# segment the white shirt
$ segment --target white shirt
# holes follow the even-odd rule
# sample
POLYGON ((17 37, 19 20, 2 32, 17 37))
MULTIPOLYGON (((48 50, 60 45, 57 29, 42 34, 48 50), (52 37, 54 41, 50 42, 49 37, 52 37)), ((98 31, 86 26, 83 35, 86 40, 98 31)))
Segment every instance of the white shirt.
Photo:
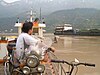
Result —
POLYGON ((31 48, 33 48, 37 45, 38 41, 38 40, 26 33, 21 33, 18 38, 17 40, 16 47, 16 53, 18 58, 21 56, 24 51, 24 41, 25 39, 25 43, 30 46, 29 47, 27 50, 31 50, 31 48))

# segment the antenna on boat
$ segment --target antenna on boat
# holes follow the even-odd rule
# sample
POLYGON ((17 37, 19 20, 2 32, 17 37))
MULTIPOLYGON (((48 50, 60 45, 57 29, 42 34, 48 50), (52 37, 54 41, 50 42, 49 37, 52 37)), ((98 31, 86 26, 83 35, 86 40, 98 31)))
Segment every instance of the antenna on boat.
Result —
POLYGON ((41 11, 41 7, 40 10, 40 23, 46 24, 45 23, 44 18, 42 18, 41 14, 42 16, 41 11))
POLYGON ((41 7, 40 9, 40 23, 41 21, 41 7))
POLYGON ((33 18, 33 12, 31 7, 30 18, 30 22, 34 21, 32 20, 33 18))

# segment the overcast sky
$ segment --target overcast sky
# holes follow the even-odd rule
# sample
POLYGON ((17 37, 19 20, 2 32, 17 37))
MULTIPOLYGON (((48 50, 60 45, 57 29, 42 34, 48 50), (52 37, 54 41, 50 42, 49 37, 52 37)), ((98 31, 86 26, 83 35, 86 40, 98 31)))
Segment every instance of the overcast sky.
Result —
MULTIPOLYGON (((61 1, 65 3, 62 3, 68 6, 66 7, 73 8, 95 8, 100 9, 100 0, 40 0, 41 1, 52 1, 56 2, 59 1, 59 3, 61 3, 61 1)), ((20 0, 3 0, 9 3, 11 3, 17 1, 22 1, 20 0)), ((28 0, 26 0, 26 1, 27 1, 28 0)), ((32 0, 33 1, 35 0, 32 0)), ((52 3, 53 3, 54 2, 52 2, 52 3)), ((30 1, 30 0, 29 0, 29 1, 30 1)))
POLYGON ((15 2, 16 1, 20 1, 18 0, 3 0, 9 3, 15 2))

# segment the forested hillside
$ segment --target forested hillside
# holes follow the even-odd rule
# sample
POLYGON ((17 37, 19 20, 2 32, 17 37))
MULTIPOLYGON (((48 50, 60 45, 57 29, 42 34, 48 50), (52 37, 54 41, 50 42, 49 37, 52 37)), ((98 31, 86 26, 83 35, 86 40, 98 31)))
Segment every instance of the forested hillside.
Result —
POLYGON ((77 8, 75 9, 65 10, 57 11, 51 14, 46 17, 46 21, 49 28, 48 30, 54 29, 55 26, 67 23, 72 24, 72 25, 75 29, 79 29, 94 28, 100 28, 100 10, 87 8, 77 8))
MULTIPOLYGON (((48 32, 53 32, 55 27, 55 26, 60 25, 67 23, 73 24, 72 25, 75 29, 79 29, 94 28, 100 28, 100 10, 88 8, 75 8, 77 9, 63 10, 57 11, 52 13, 48 15, 43 16, 43 15, 41 16, 45 18, 45 20, 47 27, 45 28, 47 31, 48 32)), ((9 31, 10 29, 14 29, 14 31, 18 30, 14 27, 14 25, 17 19, 17 16, 14 17, 6 18, 0 18, 0 31, 8 30, 9 31)), ((27 18, 26 16, 21 14, 21 16, 19 13, 20 17, 20 21, 23 22, 28 19, 27 18)))

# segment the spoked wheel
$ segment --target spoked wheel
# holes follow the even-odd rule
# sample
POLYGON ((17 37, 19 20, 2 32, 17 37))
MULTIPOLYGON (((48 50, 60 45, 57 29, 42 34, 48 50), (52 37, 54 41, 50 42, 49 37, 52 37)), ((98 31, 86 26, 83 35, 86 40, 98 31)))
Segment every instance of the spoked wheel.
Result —
POLYGON ((13 65, 9 62, 5 62, 4 69, 4 71, 5 75, 12 75, 13 67, 13 65))

